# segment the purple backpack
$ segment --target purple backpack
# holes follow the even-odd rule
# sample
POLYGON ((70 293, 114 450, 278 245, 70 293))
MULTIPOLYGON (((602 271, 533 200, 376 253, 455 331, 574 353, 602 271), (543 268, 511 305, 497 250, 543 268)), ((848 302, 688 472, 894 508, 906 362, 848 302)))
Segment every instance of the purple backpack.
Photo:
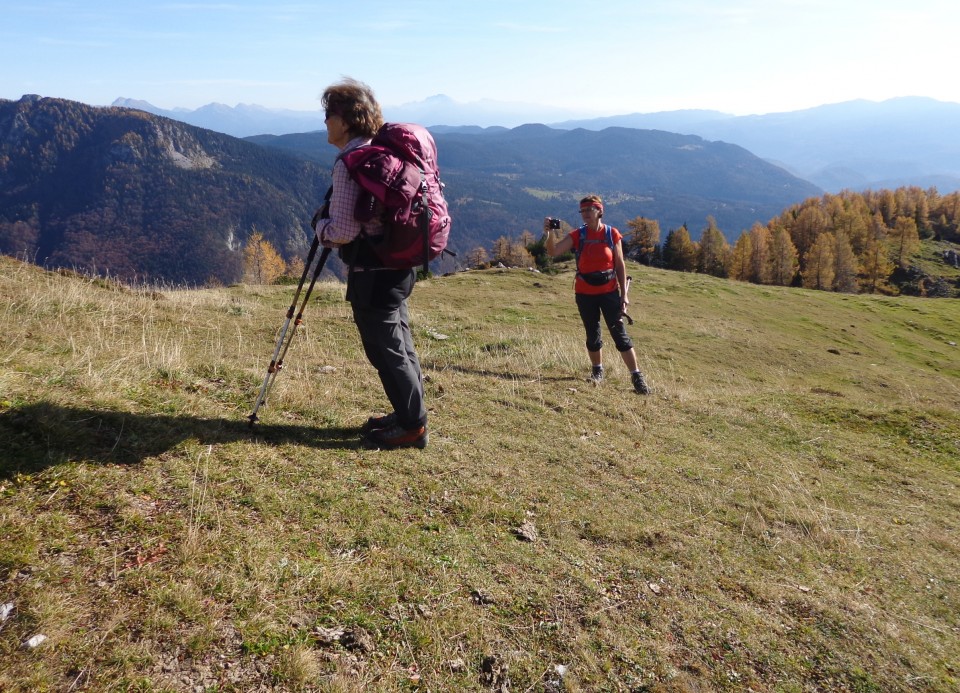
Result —
POLYGON ((446 250, 451 222, 439 175, 435 142, 426 128, 413 124, 385 123, 369 144, 356 148, 340 156, 352 178, 362 189, 355 211, 355 219, 364 224, 379 215, 385 231, 383 237, 366 237, 370 248, 385 268, 407 269, 423 265, 426 272, 429 262, 446 250))

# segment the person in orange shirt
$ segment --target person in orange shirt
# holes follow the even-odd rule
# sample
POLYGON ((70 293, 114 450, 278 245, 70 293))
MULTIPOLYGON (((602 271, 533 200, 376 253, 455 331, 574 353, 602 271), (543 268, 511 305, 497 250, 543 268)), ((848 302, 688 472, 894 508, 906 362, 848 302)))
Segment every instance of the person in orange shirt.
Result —
POLYGON ((626 292, 626 271, 621 243, 622 236, 617 229, 602 223, 603 205, 600 196, 590 195, 580 200, 580 212, 583 224, 558 241, 553 236, 553 230, 559 227, 558 220, 549 218, 544 219, 545 245, 548 254, 555 257, 571 251, 575 253, 577 270, 575 284, 576 303, 586 332, 586 346, 592 366, 591 380, 598 385, 603 379, 604 373, 602 349, 603 345, 600 320, 602 316, 618 351, 631 374, 631 380, 636 393, 649 394, 650 390, 639 368, 633 344, 626 332, 623 319, 629 303, 626 292))

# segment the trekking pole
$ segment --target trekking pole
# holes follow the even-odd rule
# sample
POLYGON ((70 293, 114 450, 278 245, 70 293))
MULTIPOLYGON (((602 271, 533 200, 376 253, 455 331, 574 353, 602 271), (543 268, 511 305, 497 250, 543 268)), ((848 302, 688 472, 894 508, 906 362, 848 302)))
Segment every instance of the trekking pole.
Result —
MULTIPOLYGON (((632 281, 632 277, 627 276, 625 284, 625 288, 624 297, 628 297, 630 286, 632 281)), ((626 310, 623 310, 621 316, 627 320, 630 325, 634 323, 633 319, 628 314, 626 310)))
POLYGON ((274 382, 277 374, 283 367, 283 361, 298 326, 302 321, 304 310, 317 280, 330 253, 330 248, 325 247, 321 254, 311 280, 300 307, 299 311, 294 319, 294 314, 300 294, 319 245, 319 240, 315 237, 307 258, 301 278, 288 311, 262 385, 252 412, 248 418, 250 428, 259 420, 257 414, 274 382), (289 339, 287 335, 292 320, 294 328, 289 330, 289 339))

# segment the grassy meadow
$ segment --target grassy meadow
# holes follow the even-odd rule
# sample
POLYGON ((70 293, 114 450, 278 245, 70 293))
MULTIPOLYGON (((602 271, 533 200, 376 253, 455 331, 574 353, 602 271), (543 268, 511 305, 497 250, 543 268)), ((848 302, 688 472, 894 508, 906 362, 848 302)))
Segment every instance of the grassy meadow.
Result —
POLYGON ((426 376, 431 438, 426 451, 368 451, 357 448, 359 425, 386 405, 379 382, 364 358, 340 284, 319 284, 256 428, 247 422, 294 288, 241 286, 207 290, 138 290, 0 260, 0 691, 697 691, 957 691, 960 678, 960 301, 839 294, 753 285, 632 266, 632 335, 653 395, 637 396, 608 338, 606 382, 592 386, 569 271, 553 277, 516 269, 468 272, 418 283, 411 301, 412 325, 426 376))

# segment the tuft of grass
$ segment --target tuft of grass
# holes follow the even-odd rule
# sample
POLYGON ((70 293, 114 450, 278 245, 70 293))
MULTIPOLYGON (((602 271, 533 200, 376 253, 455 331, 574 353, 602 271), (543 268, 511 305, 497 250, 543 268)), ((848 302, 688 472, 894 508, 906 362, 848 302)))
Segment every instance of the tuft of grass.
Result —
POLYGON ((377 377, 364 358, 340 284, 319 284, 256 428, 246 425, 294 289, 288 286, 144 291, 53 273, 0 257, 0 603, 14 606, 0 626, 0 690, 458 690, 682 691, 955 690, 960 683, 960 501, 960 306, 956 301, 843 295, 750 285, 632 266, 632 335, 653 395, 635 396, 625 369, 608 346, 606 382, 592 386, 568 268, 550 276, 515 270, 476 271, 420 282, 411 301, 411 321, 426 378, 432 442, 425 451, 370 452, 357 447, 360 424, 386 405, 377 377), (48 639, 35 649, 22 644, 37 633, 48 639))

